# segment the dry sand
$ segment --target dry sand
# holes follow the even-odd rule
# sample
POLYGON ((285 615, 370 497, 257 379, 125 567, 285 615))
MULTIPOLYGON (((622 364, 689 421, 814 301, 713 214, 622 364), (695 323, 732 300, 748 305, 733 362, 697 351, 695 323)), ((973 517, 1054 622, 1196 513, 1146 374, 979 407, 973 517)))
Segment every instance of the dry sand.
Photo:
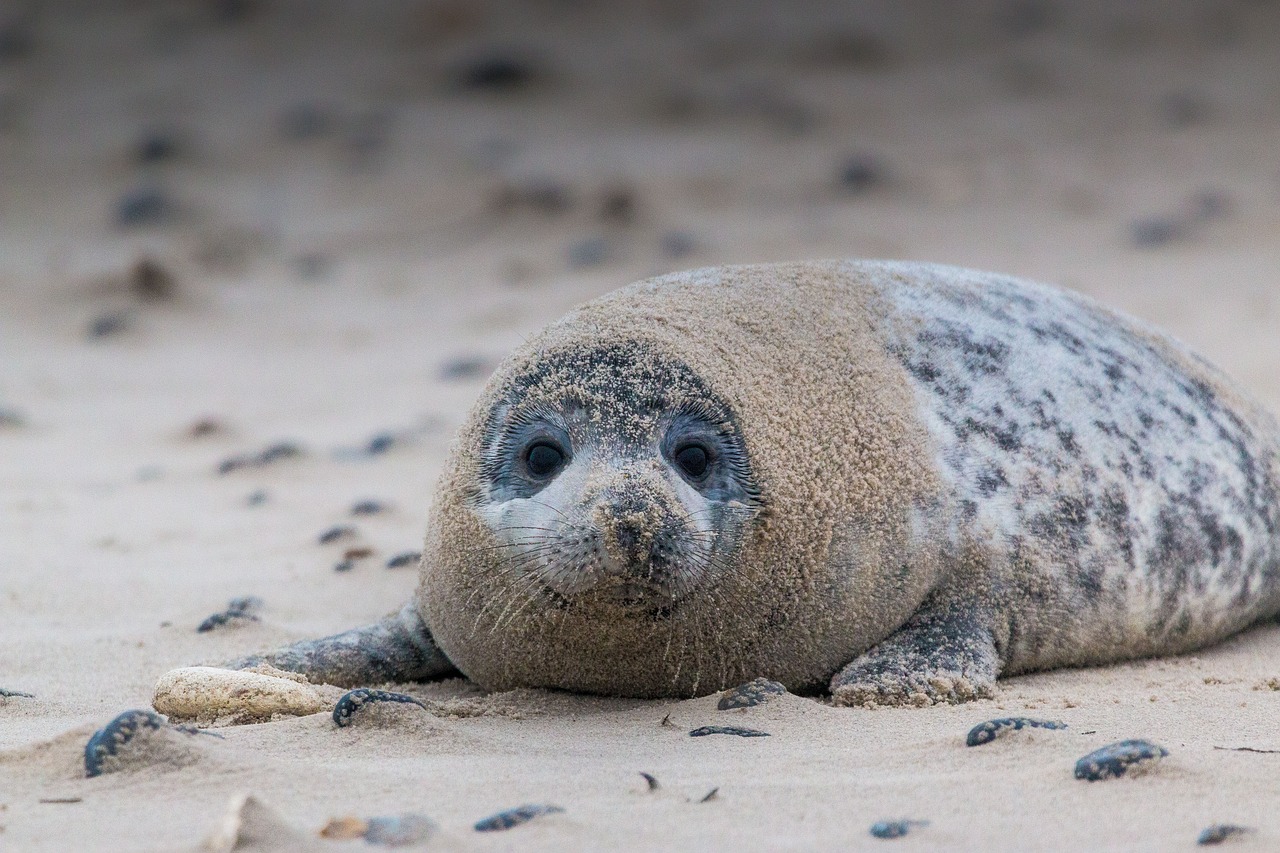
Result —
POLYGON ((793 697, 743 712, 716 712, 714 700, 636 702, 531 692, 483 698, 462 681, 407 688, 466 714, 427 721, 391 714, 376 725, 337 730, 325 715, 219 729, 194 764, 80 778, 84 739, 122 709, 146 706, 163 671, 354 626, 391 610, 412 593, 413 569, 384 569, 388 556, 417 548, 435 474, 488 364, 572 304, 649 273, 718 263, 840 256, 902 257, 961 264, 1061 283, 1170 329, 1280 409, 1280 159, 1280 8, 1272 3, 974 3, 961 14, 953 4, 655 4, 601 8, 550 0, 524 5, 295 2, 82 2, 0 4, 0 687, 35 694, 0 700, 0 849, 185 851, 216 830, 233 796, 251 794, 291 829, 260 849, 361 849, 315 835, 330 818, 424 812, 441 826, 435 849, 1183 849, 1217 821, 1257 827, 1240 849, 1280 846, 1280 661, 1280 627, 1266 625, 1197 656, 1009 679, 996 700, 928 710, 850 710, 793 697), (1172 752, 1158 771, 1141 778, 1090 784, 1072 779, 1074 759, 1105 742, 1144 736, 1172 752), (980 720, 1012 713, 1063 719, 1071 727, 965 749, 964 732, 980 720), (457 83, 469 61, 497 53, 530 64, 532 79, 508 92, 478 91, 457 83), (505 833, 476 834, 474 820, 528 801, 566 809, 505 833), (219 476, 219 461, 287 439, 307 455, 219 476), (146 256, 173 275, 173 296, 145 301, 129 290, 134 264, 146 256), (261 619, 197 634, 200 621, 243 594, 262 597, 261 619), (158 221, 129 227, 118 220, 123 193, 158 187, 170 204, 130 211, 158 221), (176 133, 174 155, 139 166, 136 141, 151 129, 176 133), (769 731, 771 738, 687 737, 694 726, 729 722, 769 731), (899 817, 930 821, 897 842, 870 838, 872 822, 899 817), (359 538, 321 546, 316 537, 333 524, 356 524, 359 538), (378 456, 352 452, 388 430, 401 440, 378 456), (351 505, 371 497, 390 506, 384 514, 350 517, 351 505), (333 570, 349 547, 374 549, 347 572, 333 570), (838 180, 851 156, 871 163, 847 185, 838 180), (663 788, 649 794, 639 771, 655 774, 663 788))

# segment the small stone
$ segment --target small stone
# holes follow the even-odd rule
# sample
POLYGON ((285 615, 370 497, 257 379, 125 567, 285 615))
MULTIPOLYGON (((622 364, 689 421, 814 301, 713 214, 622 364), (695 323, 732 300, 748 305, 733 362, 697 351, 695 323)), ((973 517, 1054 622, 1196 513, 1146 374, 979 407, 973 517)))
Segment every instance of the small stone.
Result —
POLYGON ((294 267, 300 277, 309 281, 317 281, 328 277, 332 273, 333 261, 329 256, 320 252, 305 252, 294 259, 294 267))
POLYGON ((373 549, 369 547, 356 547, 347 549, 343 554, 344 560, 357 560, 366 558, 370 556, 374 553, 373 549))
POLYGON ((211 615, 201 622, 197 629, 197 633, 204 633, 237 620, 258 621, 259 617, 256 613, 264 606, 261 598, 254 596, 245 596, 232 599, 225 611, 211 615))
POLYGON ((376 500, 369 499, 360 501, 353 505, 349 513, 356 516, 364 516, 380 514, 386 511, 387 506, 376 500))
POLYGON ((113 311, 99 316, 92 320, 88 329, 88 336, 93 339, 99 339, 116 336, 128 330, 132 320, 132 315, 127 311, 113 311))
POLYGON ((455 358, 444 363, 440 370, 440 378, 449 381, 471 380, 487 377, 494 367, 492 361, 482 356, 474 355, 455 358))
POLYGON ((1172 129, 1182 129, 1203 123, 1208 120, 1211 111, 1207 102, 1201 96, 1188 92, 1175 92, 1167 95, 1160 101, 1159 112, 1166 124, 1172 129))
POLYGON ((539 816, 556 813, 564 813, 564 809, 555 805, 543 804, 526 804, 521 806, 492 815, 479 821, 474 825, 474 829, 479 832, 483 832, 507 830, 527 822, 539 816))
POLYGON ((258 468, 279 461, 303 456, 303 450, 297 445, 291 442, 278 442, 257 453, 239 455, 227 458, 220 463, 217 470, 219 474, 226 474, 238 470, 248 468, 258 468))
POLYGON ((227 431, 225 424, 216 417, 206 416, 198 419, 189 426, 186 431, 187 436, 194 439, 222 434, 227 431))
POLYGON ((143 134, 136 142, 134 148, 134 157, 140 164, 149 165, 172 159, 177 156, 181 148, 181 144, 177 134, 169 130, 152 130, 143 134))
POLYGON ((424 815, 412 813, 405 813, 400 815, 369 818, 367 822, 367 830, 362 834, 367 843, 394 847, 420 843, 430 838, 437 830, 436 824, 424 815))
POLYGON ((840 168, 839 183, 842 188, 854 194, 866 193, 883 185, 887 180, 886 169, 877 159, 869 155, 856 155, 847 159, 840 168))
POLYGON ((331 114, 323 107, 314 103, 303 103, 290 106, 280 117, 280 133, 286 140, 297 142, 305 142, 323 137, 332 132, 335 123, 331 114))
POLYGON ((416 551, 410 551, 398 554, 390 558, 386 563, 386 568, 393 569, 418 565, 421 560, 421 553, 416 551))
POLYGON ((1146 741, 1133 739, 1110 744, 1094 751, 1078 760, 1074 772, 1075 778, 1090 781, 1096 781, 1136 774, 1149 770, 1170 753, 1164 748, 1146 741))
POLYGON ((334 565, 334 571, 341 573, 349 572, 355 568, 356 564, 354 560, 348 559, 344 559, 334 565))
POLYGON ((389 433, 381 433, 371 438, 367 444, 365 450, 368 455, 379 455, 386 452, 398 443, 395 436, 389 433))
POLYGON ((764 678, 757 678, 752 681, 723 692, 716 707, 720 710, 726 710, 756 706, 765 702, 775 696, 787 694, 787 690, 781 683, 764 678))
POLYGON ((1201 831, 1197 839, 1197 844, 1203 846, 1217 845, 1232 839, 1237 839, 1244 835, 1254 832, 1253 828, 1232 824, 1214 824, 1201 831))
POLYGON ((683 258, 694 252, 698 247, 698 241, 689 231, 673 230, 664 233, 659 240, 659 248, 665 256, 674 259, 683 258))
POLYGON ((966 745, 970 747, 986 744, 1013 732, 1028 728, 1054 730, 1067 729, 1067 724, 1057 721, 1047 721, 1029 718, 1017 717, 1019 718, 1000 718, 991 720, 978 724, 969 731, 966 740, 966 745))
POLYGON ((359 688, 347 692, 338 701, 332 710, 332 718, 337 727, 344 727, 351 724, 355 715, 368 704, 379 702, 386 702, 412 704, 424 709, 427 707, 419 700, 406 694, 368 688, 359 688))
POLYGON ((3 688, 0 688, 0 698, 36 698, 33 694, 25 692, 3 688))
POLYGON ((699 803, 704 803, 709 802, 717 796, 719 788, 717 787, 711 789, 708 793, 698 800, 699 803))
POLYGON ((231 717, 238 723, 267 721, 277 714, 302 716, 329 711, 330 704, 316 688, 302 680, 272 675, 246 670, 231 670, 213 667, 184 667, 166 673, 157 681, 152 704, 155 709, 175 719, 217 719, 231 717))
POLYGON ((130 275, 130 288, 136 296, 149 301, 162 301, 173 297, 176 292, 176 279, 168 270, 152 258, 142 258, 134 266, 130 275))
POLYGON ((117 202, 115 214, 116 222, 120 225, 126 227, 159 226, 167 224, 175 218, 177 211, 177 205, 160 187, 139 187, 124 193, 117 202))
POLYGON ((606 222, 618 224, 630 224, 635 220, 637 209, 636 193, 633 188, 626 186, 617 186, 605 190, 601 199, 599 210, 599 218, 606 222))
POLYGON ((1133 221, 1130 225, 1130 236, 1134 245, 1140 248, 1154 248, 1169 244, 1186 236, 1184 225, 1175 219, 1167 217, 1148 217, 1133 221))
POLYGON ((532 65, 515 56, 494 52, 489 55, 475 58, 459 69, 456 75, 456 81, 460 88, 478 91, 484 91, 500 93, 511 93, 527 87, 537 76, 532 65))
POLYGON ((258 506, 266 503, 269 498, 268 493, 263 490, 256 490, 248 495, 246 499, 246 504, 249 506, 258 506))
POLYGON ((873 837, 881 839, 892 839, 906 836, 913 828, 927 826, 929 821, 915 820, 898 820, 896 821, 880 821, 875 823, 870 827, 869 832, 873 837))
POLYGON ((646 772, 640 772, 640 775, 645 779, 647 786, 647 790, 652 791, 660 790, 660 784, 657 778, 653 775, 646 772))
POLYGON ((319 832, 320 837, 332 840, 350 840, 363 837, 369 826, 368 822, 353 816, 344 817, 331 819, 319 832))
POLYGON ((546 216, 553 216, 565 213, 573 207, 574 201, 570 188, 562 182, 553 178, 536 178, 523 181, 504 183, 496 193, 493 205, 497 213, 509 214, 522 210, 527 210, 546 216))
POLYGON ((593 236, 582 239, 571 244, 567 250, 567 260, 570 267, 576 269, 598 266, 608 260, 609 246, 605 238, 600 236, 593 236))
POLYGON ((11 408, 0 406, 0 428, 17 428, 26 426, 26 419, 18 410, 11 408))
POLYGON ((356 528, 349 525, 336 525, 322 532, 318 537, 319 544, 329 544, 346 539, 354 538, 357 534, 356 528))
POLYGON ((689 732, 690 737, 699 737, 718 734, 729 735, 733 735, 743 737, 765 737, 770 736, 769 733, 748 728, 713 725, 700 727, 689 732))
POLYGON ((144 733, 150 731, 157 731, 168 726, 167 721, 157 713, 147 710, 130 710, 120 714, 92 736, 87 743, 84 752, 85 775, 90 778, 112 772, 108 764, 108 759, 117 755, 120 749, 144 733))

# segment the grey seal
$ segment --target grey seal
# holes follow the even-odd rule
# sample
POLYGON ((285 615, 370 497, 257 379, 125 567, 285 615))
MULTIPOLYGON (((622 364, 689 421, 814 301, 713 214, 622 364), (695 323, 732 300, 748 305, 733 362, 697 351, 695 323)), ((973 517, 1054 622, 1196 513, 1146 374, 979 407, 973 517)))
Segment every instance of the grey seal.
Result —
POLYGON ((458 435, 431 508, 416 597, 404 609, 371 626, 250 658, 344 686, 465 675, 491 690, 528 686, 637 697, 694 696, 764 676, 798 692, 830 691, 836 704, 931 704, 992 695, 999 675, 1186 652, 1215 642, 1280 611, 1280 431, 1273 417, 1206 361, 1152 328, 1072 293, 995 274, 918 263, 829 261, 701 269, 639 282, 585 304, 530 340, 498 367, 458 435))

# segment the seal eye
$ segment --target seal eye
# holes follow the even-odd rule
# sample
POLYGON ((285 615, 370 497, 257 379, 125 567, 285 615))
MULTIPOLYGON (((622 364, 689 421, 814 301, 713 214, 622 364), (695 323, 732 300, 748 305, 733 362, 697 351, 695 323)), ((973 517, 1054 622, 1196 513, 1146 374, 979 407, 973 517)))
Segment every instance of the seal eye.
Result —
POLYGON ((546 478, 560 468, 565 458, 563 451, 553 444, 544 441, 533 444, 527 450, 525 456, 526 465, 530 473, 536 478, 546 478))
POLYGON ((681 447, 673 454, 674 460, 685 475, 694 480, 702 478, 706 474, 710 460, 706 447, 699 444, 689 444, 681 447))

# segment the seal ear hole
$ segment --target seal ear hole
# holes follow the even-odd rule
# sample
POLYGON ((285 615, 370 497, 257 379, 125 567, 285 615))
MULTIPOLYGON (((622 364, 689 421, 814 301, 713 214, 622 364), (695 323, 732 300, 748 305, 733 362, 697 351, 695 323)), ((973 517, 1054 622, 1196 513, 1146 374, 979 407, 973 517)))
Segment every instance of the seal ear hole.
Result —
POLYGON ((536 478, 543 479, 550 477, 562 467, 565 461, 565 453, 560 447, 551 442, 543 440, 533 443, 525 450, 524 457, 525 465, 530 474, 536 478))
POLYGON ((688 443, 678 447, 672 455, 673 460, 683 473, 692 480, 700 480, 705 477, 712 461, 711 455, 707 447, 699 443, 688 443))

